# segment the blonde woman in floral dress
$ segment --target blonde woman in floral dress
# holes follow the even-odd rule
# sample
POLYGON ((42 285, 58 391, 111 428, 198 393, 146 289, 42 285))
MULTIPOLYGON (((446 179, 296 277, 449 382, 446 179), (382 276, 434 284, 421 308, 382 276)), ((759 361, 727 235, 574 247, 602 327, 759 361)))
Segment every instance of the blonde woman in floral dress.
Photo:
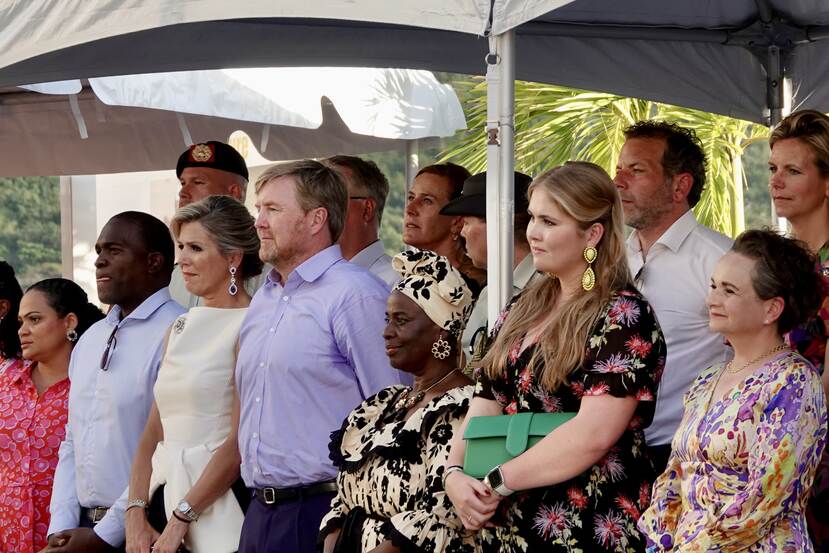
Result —
POLYGON ((615 187, 604 170, 590 163, 570 162, 539 176, 529 188, 530 223, 527 232, 535 268, 547 277, 538 279, 505 310, 496 326, 494 342, 483 360, 477 388, 464 424, 453 441, 445 479, 445 489, 467 529, 479 530, 483 551, 504 552, 583 553, 643 552, 646 544, 634 525, 647 504, 654 475, 646 450, 643 430, 653 418, 657 378, 665 357, 665 343, 652 309, 632 285, 625 256, 621 204, 615 187), (462 464, 466 447, 460 437, 470 417, 521 412, 573 412, 577 415, 518 456, 489 473, 486 484, 462 473, 455 465, 462 464))
POLYGON ((805 512, 807 498, 825 442, 828 421, 820 374, 810 362, 787 347, 782 335, 814 314, 820 299, 818 276, 814 271, 814 257, 800 244, 769 231, 749 231, 740 236, 715 269, 707 302, 711 329, 721 333, 734 348, 734 359, 702 372, 686 395, 684 417, 674 438, 668 466, 654 486, 652 504, 638 523, 648 542, 648 552, 683 552, 812 553, 814 549, 808 536, 805 512))

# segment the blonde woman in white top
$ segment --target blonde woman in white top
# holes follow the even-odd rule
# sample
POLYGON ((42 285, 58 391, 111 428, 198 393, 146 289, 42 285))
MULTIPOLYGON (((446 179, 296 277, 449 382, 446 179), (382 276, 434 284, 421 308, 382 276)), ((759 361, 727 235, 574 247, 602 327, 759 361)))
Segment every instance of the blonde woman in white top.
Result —
POLYGON ((166 349, 154 390, 155 401, 133 462, 126 519, 127 553, 173 553, 177 551, 196 553, 231 553, 237 550, 243 517, 244 497, 230 489, 238 479, 240 461, 236 437, 240 402, 234 384, 234 369, 239 328, 251 299, 242 284, 245 277, 259 275, 262 265, 258 255, 259 244, 253 218, 243 205, 228 196, 211 196, 178 210, 171 224, 179 249, 179 261, 188 291, 201 297, 201 303, 177 319, 168 333, 166 349))

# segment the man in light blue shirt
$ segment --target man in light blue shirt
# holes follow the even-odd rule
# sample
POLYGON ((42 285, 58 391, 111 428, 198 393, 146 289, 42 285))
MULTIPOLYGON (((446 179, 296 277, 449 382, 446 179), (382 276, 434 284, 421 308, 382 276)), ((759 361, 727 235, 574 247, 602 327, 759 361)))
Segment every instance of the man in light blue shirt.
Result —
POLYGON ((166 331, 184 309, 170 298, 168 288, 174 260, 173 242, 163 222, 145 213, 125 212, 112 217, 102 230, 95 247, 99 257, 95 260, 97 289, 100 300, 113 306, 106 318, 92 326, 79 340, 73 351, 69 368, 71 386, 66 437, 60 448, 51 501, 48 553, 91 553, 118 550, 125 541, 124 517, 131 464, 137 444, 145 425, 153 399, 153 391, 166 331))
POLYGON ((255 496, 246 514, 239 547, 239 553, 315 553, 319 525, 334 495, 336 470, 329 457, 330 436, 358 404, 381 389, 401 382, 400 374, 389 365, 382 337, 388 286, 365 269, 344 260, 336 241, 343 227, 347 198, 346 188, 335 171, 316 161, 306 160, 269 168, 257 181, 257 230, 261 240, 260 257, 274 266, 261 289, 255 294, 241 328, 236 380, 240 401, 239 447, 242 461, 241 474, 255 496))

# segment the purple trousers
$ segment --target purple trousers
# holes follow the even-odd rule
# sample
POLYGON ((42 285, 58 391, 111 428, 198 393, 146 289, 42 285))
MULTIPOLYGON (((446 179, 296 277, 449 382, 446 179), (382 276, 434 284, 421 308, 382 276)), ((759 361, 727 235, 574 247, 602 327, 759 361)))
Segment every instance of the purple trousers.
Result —
POLYGON ((266 506, 256 499, 252 500, 245 516, 240 538, 239 553, 316 553, 321 520, 330 509, 330 504, 335 494, 329 493, 282 503, 272 506, 266 506))

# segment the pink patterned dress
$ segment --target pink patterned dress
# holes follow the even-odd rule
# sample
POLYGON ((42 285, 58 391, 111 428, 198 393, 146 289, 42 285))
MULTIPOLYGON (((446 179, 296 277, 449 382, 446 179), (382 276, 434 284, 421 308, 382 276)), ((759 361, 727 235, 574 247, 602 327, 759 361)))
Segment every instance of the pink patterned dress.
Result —
POLYGON ((58 449, 65 436, 69 386, 68 378, 54 384, 39 396, 31 378, 31 363, 15 359, 0 362, 0 550, 4 553, 31 553, 39 551, 46 546, 46 538, 49 521, 49 509, 54 473, 58 460, 58 449))

